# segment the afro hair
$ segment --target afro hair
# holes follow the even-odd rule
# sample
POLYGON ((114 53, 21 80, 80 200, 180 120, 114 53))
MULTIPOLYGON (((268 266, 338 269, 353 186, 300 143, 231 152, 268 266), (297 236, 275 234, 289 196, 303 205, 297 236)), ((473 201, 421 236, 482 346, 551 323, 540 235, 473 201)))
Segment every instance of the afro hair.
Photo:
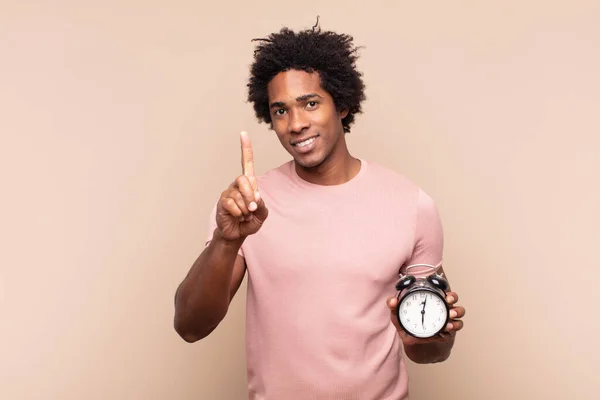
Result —
POLYGON ((302 70, 309 73, 318 72, 320 79, 321 87, 331 95, 338 111, 348 110, 348 115, 342 119, 343 132, 350 132, 350 127, 354 123, 356 114, 362 113, 361 103, 366 99, 364 91, 365 86, 362 80, 362 73, 356 70, 357 52, 359 48, 353 45, 353 36, 327 31, 321 31, 318 22, 311 29, 295 32, 285 27, 265 38, 252 40, 260 42, 254 52, 254 60, 250 70, 250 78, 248 84, 248 101, 253 104, 255 114, 259 121, 271 124, 267 85, 278 73, 290 70, 302 70))

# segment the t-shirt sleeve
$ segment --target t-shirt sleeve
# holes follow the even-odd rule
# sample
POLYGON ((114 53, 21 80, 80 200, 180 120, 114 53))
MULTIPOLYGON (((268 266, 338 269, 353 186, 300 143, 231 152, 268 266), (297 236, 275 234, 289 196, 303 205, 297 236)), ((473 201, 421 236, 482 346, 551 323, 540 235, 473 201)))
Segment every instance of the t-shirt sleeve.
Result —
MULTIPOLYGON (((403 267, 401 272, 405 273, 408 266, 418 264, 426 264, 434 266, 438 268, 442 265, 443 257, 443 248, 444 242, 442 224, 439 212, 433 199, 425 191, 421 190, 419 192, 414 241, 412 254, 403 267)), ((430 268, 424 267, 415 267, 410 269, 410 275, 416 275, 423 274, 428 275, 434 271, 430 268)))
MULTIPOLYGON (((205 242, 205 246, 208 246, 212 239, 214 234, 214 232, 217 227, 216 218, 216 212, 217 206, 216 202, 210 213, 208 225, 208 230, 205 242)), ((238 251, 238 255, 244 257, 242 246, 238 251)))

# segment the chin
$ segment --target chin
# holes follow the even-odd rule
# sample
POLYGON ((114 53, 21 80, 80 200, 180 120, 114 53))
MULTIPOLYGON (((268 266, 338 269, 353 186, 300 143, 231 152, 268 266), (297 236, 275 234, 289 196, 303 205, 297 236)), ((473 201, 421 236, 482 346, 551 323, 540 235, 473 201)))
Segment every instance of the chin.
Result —
POLYGON ((317 157, 297 157, 296 159, 295 157, 295 162, 304 168, 308 169, 315 168, 319 166, 323 163, 324 159, 325 158, 317 157))

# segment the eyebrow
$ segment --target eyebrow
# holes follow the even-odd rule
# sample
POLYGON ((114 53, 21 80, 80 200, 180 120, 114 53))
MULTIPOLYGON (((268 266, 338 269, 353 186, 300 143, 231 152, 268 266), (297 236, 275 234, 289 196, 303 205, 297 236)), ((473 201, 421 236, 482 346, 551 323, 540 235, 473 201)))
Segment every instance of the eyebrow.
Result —
MULTIPOLYGON (((295 101, 300 102, 305 101, 312 98, 321 98, 323 97, 315 93, 310 93, 297 97, 295 101)), ((286 103, 282 101, 277 101, 270 104, 270 108, 274 108, 283 107, 286 103)))

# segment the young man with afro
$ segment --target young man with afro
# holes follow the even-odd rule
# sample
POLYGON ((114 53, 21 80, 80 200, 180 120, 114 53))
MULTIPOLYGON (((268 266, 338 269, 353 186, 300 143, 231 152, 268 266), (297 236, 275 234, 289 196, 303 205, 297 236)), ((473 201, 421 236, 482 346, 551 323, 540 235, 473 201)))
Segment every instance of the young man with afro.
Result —
POLYGON ((396 400, 408 398, 408 377, 403 353, 415 363, 435 363, 448 359, 465 312, 455 292, 447 292, 451 319, 444 332, 431 339, 418 339, 403 332, 394 313, 397 306, 395 283, 408 265, 433 264, 442 275, 443 234, 439 215, 432 198, 407 178, 373 162, 352 156, 345 139, 365 98, 362 74, 356 70, 357 49, 351 36, 322 30, 316 26, 296 33, 286 28, 258 41, 251 70, 248 96, 258 119, 268 124, 292 159, 262 175, 254 174, 252 150, 248 134, 241 132, 242 172, 222 193, 212 212, 206 246, 175 293, 175 330, 186 342, 195 342, 208 336, 226 316, 230 302, 248 272, 246 336, 248 391, 250 399, 287 400, 325 399, 396 400))

